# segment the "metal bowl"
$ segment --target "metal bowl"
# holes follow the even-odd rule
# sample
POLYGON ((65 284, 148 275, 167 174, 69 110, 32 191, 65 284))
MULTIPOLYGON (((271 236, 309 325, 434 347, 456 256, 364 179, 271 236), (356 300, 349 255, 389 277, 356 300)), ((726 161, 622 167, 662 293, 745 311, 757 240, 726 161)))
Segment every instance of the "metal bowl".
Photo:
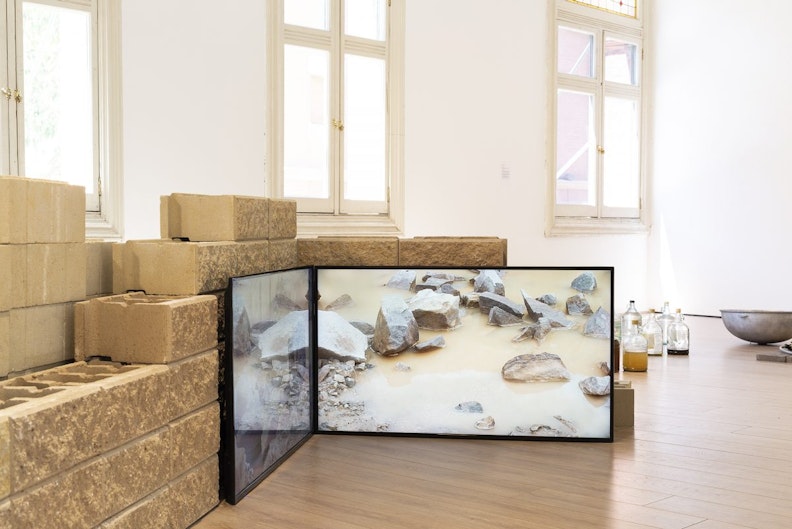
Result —
POLYGON ((727 330, 735 336, 743 340, 760 344, 767 344, 780 342, 792 338, 792 312, 788 311, 744 310, 721 310, 722 320, 727 330))

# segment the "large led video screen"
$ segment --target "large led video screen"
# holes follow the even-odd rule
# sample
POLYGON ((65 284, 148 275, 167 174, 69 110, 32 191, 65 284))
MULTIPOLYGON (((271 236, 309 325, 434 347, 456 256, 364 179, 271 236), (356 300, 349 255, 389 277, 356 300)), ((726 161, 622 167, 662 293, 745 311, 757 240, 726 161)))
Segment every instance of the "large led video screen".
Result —
POLYGON ((313 335, 313 269, 299 268, 230 279, 226 301, 226 349, 224 367, 224 386, 225 408, 223 444, 225 497, 232 505, 239 500, 314 433, 315 373, 313 335))
POLYGON ((319 432, 407 435, 476 436, 534 439, 612 440, 612 348, 613 268, 400 269, 390 268, 316 268, 317 308, 317 423, 319 432))

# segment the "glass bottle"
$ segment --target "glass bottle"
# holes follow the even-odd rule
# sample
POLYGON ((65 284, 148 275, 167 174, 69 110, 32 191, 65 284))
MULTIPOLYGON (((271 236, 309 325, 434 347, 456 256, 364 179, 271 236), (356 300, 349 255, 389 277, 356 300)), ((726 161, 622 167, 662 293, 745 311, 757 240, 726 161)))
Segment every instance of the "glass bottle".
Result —
POLYGON ((630 300, 627 310, 622 314, 621 331, 622 367, 624 371, 631 371, 635 372, 646 371, 648 366, 648 361, 647 342, 641 331, 641 323, 642 319, 640 314, 636 309, 634 300, 630 300))
POLYGON ((662 329, 656 318, 654 309, 649 309, 649 313, 646 324, 643 327, 643 334, 647 341, 648 356, 662 356, 663 352, 663 340, 662 329))
POLYGON ((670 355, 689 355, 689 328, 685 322, 680 309, 676 309, 676 319, 668 326, 668 334, 667 353, 670 355))
POLYGON ((674 320, 674 315, 671 313, 668 301, 665 301, 663 305, 662 312, 657 318, 659 324, 662 330, 662 334, 663 346, 667 345, 668 341, 668 327, 674 320))
POLYGON ((622 361, 624 371, 637 372, 643 372, 648 370, 648 360, 647 341, 640 329, 640 325, 631 330, 626 335, 622 333, 623 360, 622 361))
POLYGON ((621 329, 622 337, 641 327, 642 318, 641 315, 636 308, 634 300, 630 300, 627 310, 622 315, 621 329))

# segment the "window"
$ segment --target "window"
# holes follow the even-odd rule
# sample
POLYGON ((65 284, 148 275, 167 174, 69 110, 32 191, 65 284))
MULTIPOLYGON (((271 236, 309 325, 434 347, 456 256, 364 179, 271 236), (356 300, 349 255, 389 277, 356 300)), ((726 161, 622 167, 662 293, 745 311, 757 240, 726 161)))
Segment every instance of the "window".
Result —
POLYGON ((645 231, 644 189, 642 145, 643 109, 642 82, 643 34, 640 17, 632 18, 608 13, 599 8, 577 5, 570 0, 557 0, 554 55, 555 72, 554 111, 552 138, 551 207, 548 234, 604 233, 645 231))
POLYGON ((297 199, 298 208, 298 228, 301 234, 342 233, 399 233, 403 207, 401 179, 401 84, 403 36, 403 0, 272 0, 275 42, 273 62, 272 161, 272 196, 297 199))
POLYGON ((0 113, 3 125, 0 129, 0 162, 3 173, 62 181, 86 187, 86 232, 87 236, 120 237, 120 124, 114 116, 120 116, 118 41, 118 0, 0 0, 0 22, 5 36, 0 54, 0 113))

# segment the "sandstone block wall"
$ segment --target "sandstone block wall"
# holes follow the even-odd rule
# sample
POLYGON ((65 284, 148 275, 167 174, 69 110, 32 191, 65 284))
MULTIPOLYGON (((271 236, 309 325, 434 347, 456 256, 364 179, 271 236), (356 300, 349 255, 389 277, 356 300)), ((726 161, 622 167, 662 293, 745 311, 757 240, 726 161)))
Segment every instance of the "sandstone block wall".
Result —
MULTIPOLYGON (((181 356, 181 348, 171 344, 169 337, 201 342, 209 332, 216 342, 219 359, 215 373, 221 386, 225 331, 225 291, 229 278, 297 267, 296 201, 229 196, 170 195, 161 199, 161 240, 129 241, 112 245, 112 268, 113 290, 117 295, 78 303, 75 308, 76 340, 75 356, 79 359, 108 354, 113 360, 169 362, 181 356), (120 327, 140 330, 141 335, 122 331, 112 332, 120 327), (163 345, 160 349, 147 347, 146 342, 152 340, 163 345), (182 301, 170 300, 175 296, 190 296, 182 301)), ((172 483, 167 490, 151 495, 137 504, 123 516, 107 520, 102 526, 109 528, 173 526, 186 527, 180 521, 168 526, 163 516, 166 511, 175 520, 194 520, 216 506, 221 479, 216 462, 184 474, 178 484, 172 483), (214 489, 214 500, 210 501, 199 492, 211 485, 214 489)), ((190 452, 196 441, 196 434, 184 435, 180 442, 183 450, 190 452)), ((205 429, 202 436, 210 435, 219 441, 220 423, 205 429)), ((186 393, 193 385, 188 380, 173 382, 186 393)), ((225 402, 219 400, 221 410, 225 402)))
POLYGON ((84 241, 84 189, 68 184, 0 176, 0 379, 0 431, 0 527, 187 527, 217 504, 220 479, 218 461, 222 401, 218 401, 224 333, 224 294, 228 278, 306 265, 401 266, 505 265, 505 240, 466 238, 438 241, 401 240, 395 237, 297 239, 296 202, 255 197, 176 195, 161 198, 161 240, 125 242, 84 241), (77 361, 48 370, 46 365, 77 361), (483 256, 470 263, 463 256, 483 256))
POLYGON ((73 527, 187 527, 214 506, 218 500, 219 406, 217 402, 217 352, 215 348, 166 365, 123 364, 103 361, 79 362, 0 382, 0 527, 68 528, 73 527), (140 525, 141 514, 152 504, 157 505, 155 525, 140 525), (181 393, 186 384, 190 390, 187 400, 181 393))
POLYGON ((494 237, 417 237, 410 239, 403 239, 399 241, 399 266, 437 266, 494 267, 507 265, 507 240, 494 237))
POLYGON ((12 373, 40 368, 70 360, 73 356, 73 310, 70 302, 86 299, 88 271, 85 237, 85 188, 60 182, 16 177, 0 176, 0 379, 12 373))
POLYGON ((322 266, 442 267, 469 266, 492 267, 507 266, 507 240, 494 237, 425 237, 407 238, 385 237, 319 237, 313 238, 298 239, 298 260, 301 266, 317 265, 322 266))
POLYGON ((173 194, 161 197, 160 219, 162 239, 127 241, 113 246, 113 292, 141 291, 158 295, 194 295, 220 291, 226 288, 229 277, 248 275, 297 266, 296 215, 296 201, 229 195, 216 196, 206 195, 173 194))

